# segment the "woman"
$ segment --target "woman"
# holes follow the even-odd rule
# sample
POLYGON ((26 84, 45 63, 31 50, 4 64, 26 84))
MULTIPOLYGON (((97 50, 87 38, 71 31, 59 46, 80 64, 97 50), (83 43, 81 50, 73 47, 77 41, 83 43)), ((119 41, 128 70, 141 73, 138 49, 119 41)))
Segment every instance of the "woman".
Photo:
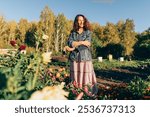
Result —
POLYGON ((97 84, 95 73, 93 68, 91 50, 90 52, 91 40, 91 34, 89 20, 88 22, 87 18, 83 15, 80 14, 76 16, 74 22, 73 29, 70 34, 68 41, 68 46, 65 47, 65 50, 70 51, 69 59, 70 61, 70 76, 73 83, 75 87, 79 88, 83 88, 86 93, 89 94, 96 94, 97 92, 97 88, 96 84, 97 84))

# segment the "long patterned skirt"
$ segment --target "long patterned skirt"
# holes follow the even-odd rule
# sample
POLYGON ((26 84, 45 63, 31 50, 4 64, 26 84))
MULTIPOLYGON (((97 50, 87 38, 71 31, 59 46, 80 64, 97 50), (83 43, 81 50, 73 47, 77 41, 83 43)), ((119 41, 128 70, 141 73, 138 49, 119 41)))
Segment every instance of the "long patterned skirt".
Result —
POLYGON ((74 61, 70 63, 70 73, 71 79, 75 87, 79 88, 83 88, 85 92, 90 91, 92 94, 96 94, 98 91, 97 87, 97 83, 95 73, 93 67, 92 61, 89 61, 79 62, 74 61))

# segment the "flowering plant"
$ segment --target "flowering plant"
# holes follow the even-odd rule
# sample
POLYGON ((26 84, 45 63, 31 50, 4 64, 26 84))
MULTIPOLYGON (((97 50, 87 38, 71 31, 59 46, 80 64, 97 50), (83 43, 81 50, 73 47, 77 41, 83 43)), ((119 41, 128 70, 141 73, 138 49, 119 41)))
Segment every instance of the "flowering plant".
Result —
POLYGON ((47 53, 42 53, 42 59, 44 64, 48 64, 46 63, 51 62, 51 56, 52 52, 45 52, 47 53))
POLYGON ((26 46, 25 45, 21 45, 19 48, 20 52, 21 51, 26 49, 26 46))
POLYGON ((43 43, 44 48, 48 53, 48 40, 49 36, 45 34, 43 34, 42 39, 44 40, 43 43))
POLYGON ((64 83, 62 82, 61 84, 56 86, 57 85, 53 86, 47 86, 42 89, 43 90, 37 91, 35 92, 31 95, 30 100, 67 100, 67 95, 68 97, 69 92, 64 91, 63 87, 64 89, 64 83))
POLYGON ((42 39, 46 40, 50 37, 48 35, 43 34, 42 39))
MULTIPOLYGON (((19 53, 20 51, 22 53, 22 51, 25 51, 26 49, 26 45, 25 45, 21 44, 23 45, 18 46, 19 53)), ((10 43, 12 46, 16 48, 17 46, 16 40, 11 40, 10 43)), ((26 52, 23 52, 23 54, 24 53, 26 52)))
POLYGON ((37 52, 39 48, 39 44, 45 42, 45 40, 47 40, 49 38, 48 35, 42 34, 44 35, 40 35, 37 31, 36 33, 35 31, 34 36, 36 40, 36 50, 37 52))
POLYGON ((15 40, 11 40, 10 43, 14 48, 16 45, 17 45, 15 40))

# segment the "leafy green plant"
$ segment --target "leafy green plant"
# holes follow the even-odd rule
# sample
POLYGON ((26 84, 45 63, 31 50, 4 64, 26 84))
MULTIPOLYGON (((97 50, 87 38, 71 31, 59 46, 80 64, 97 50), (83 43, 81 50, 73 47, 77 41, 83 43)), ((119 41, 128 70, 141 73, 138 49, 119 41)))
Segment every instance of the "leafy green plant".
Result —
MULTIPOLYGON (((5 79, 6 85, 1 91, 2 97, 0 97, 2 99, 27 99, 28 96, 23 95, 24 93, 29 94, 34 90, 35 90, 36 84, 36 82, 39 76, 39 66, 41 62, 41 58, 36 55, 36 54, 31 56, 23 55, 22 55, 18 53, 17 52, 16 57, 10 56, 9 57, 8 61, 5 61, 5 63, 3 63, 3 67, 0 68, 0 73, 3 74, 3 79, 5 79), (13 58, 13 62, 12 60, 13 58)), ((2 85, 1 82, 0 85, 2 85)), ((3 60, 5 60, 4 58, 3 60)))
POLYGON ((58 85, 62 82, 68 82, 69 73, 68 72, 64 67, 51 71, 51 66, 48 64, 44 64, 40 53, 36 53, 28 55, 21 54, 17 52, 15 56, 8 55, 10 56, 1 56, 0 63, 1 67, 0 65, 0 99, 28 99, 33 92, 37 90, 39 90, 45 87, 46 86, 51 86, 58 85))
POLYGON ((132 94, 134 98, 139 99, 137 98, 141 99, 145 93, 146 91, 146 89, 148 86, 144 80, 143 80, 139 77, 135 77, 129 84, 127 88, 132 94))

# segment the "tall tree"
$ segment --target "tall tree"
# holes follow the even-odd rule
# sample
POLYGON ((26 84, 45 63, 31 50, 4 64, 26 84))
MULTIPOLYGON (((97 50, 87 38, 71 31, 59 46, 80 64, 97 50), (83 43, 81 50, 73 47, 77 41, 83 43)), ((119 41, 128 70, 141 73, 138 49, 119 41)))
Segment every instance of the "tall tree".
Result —
POLYGON ((56 16, 55 25, 55 42, 54 40, 55 50, 57 52, 59 52, 60 49, 62 51, 64 45, 65 39, 67 36, 67 20, 65 16, 63 15, 65 14, 58 14, 57 18, 56 16))
MULTIPOLYGON (((37 26, 37 22, 31 22, 30 25, 30 27, 26 33, 25 39, 25 43, 30 47, 36 47, 36 39, 34 35, 35 35, 35 31, 36 33, 38 28, 39 29, 37 26)), ((38 34, 39 34, 39 33, 38 32, 38 34)))
POLYGON ((43 32, 44 32, 44 34, 48 35, 49 38, 48 39, 46 45, 46 51, 47 51, 54 48, 53 44, 52 46, 52 41, 54 38, 53 39, 54 33, 54 24, 55 18, 54 14, 51 9, 50 10, 48 6, 44 6, 46 7, 42 10, 40 17, 40 21, 39 22, 43 32))
POLYGON ((122 30, 122 37, 121 42, 125 49, 124 55, 127 56, 131 55, 133 51, 133 47, 136 42, 136 37, 135 36, 136 34, 134 30, 135 25, 134 27, 134 21, 129 19, 127 19, 122 30))
POLYGON ((105 34, 104 39, 104 45, 106 45, 110 43, 112 43, 116 44, 120 42, 120 40, 117 28, 116 27, 113 23, 110 23, 108 22, 105 27, 104 32, 104 36, 105 34))
POLYGON ((17 25, 16 21, 10 21, 9 23, 8 21, 8 25, 9 35, 8 33, 9 37, 8 35, 8 40, 12 40, 16 39, 16 33, 17 25))
POLYGON ((139 34, 136 36, 138 40, 135 45, 134 48, 134 55, 138 58, 150 58, 150 54, 147 53, 150 53, 150 28, 149 28, 143 32, 140 34, 139 34))
POLYGON ((0 43, 0 48, 2 48, 8 43, 7 39, 8 35, 7 33, 8 29, 7 23, 2 15, 1 17, 0 15, 0 41, 1 45, 0 43))
POLYGON ((103 46, 103 42, 104 34, 103 33, 104 27, 101 26, 97 23, 91 23, 92 31, 93 32, 92 35, 92 46, 91 47, 92 51, 92 55, 95 59, 99 54, 100 56, 102 52, 100 51, 99 51, 102 46, 103 46))
POLYGON ((16 33, 17 37, 18 40, 19 38, 20 43, 24 43, 25 41, 25 37, 26 33, 28 30, 30 26, 30 22, 29 24, 27 19, 22 19, 24 18, 20 19, 19 23, 18 24, 17 30, 16 31, 17 35, 16 33))

